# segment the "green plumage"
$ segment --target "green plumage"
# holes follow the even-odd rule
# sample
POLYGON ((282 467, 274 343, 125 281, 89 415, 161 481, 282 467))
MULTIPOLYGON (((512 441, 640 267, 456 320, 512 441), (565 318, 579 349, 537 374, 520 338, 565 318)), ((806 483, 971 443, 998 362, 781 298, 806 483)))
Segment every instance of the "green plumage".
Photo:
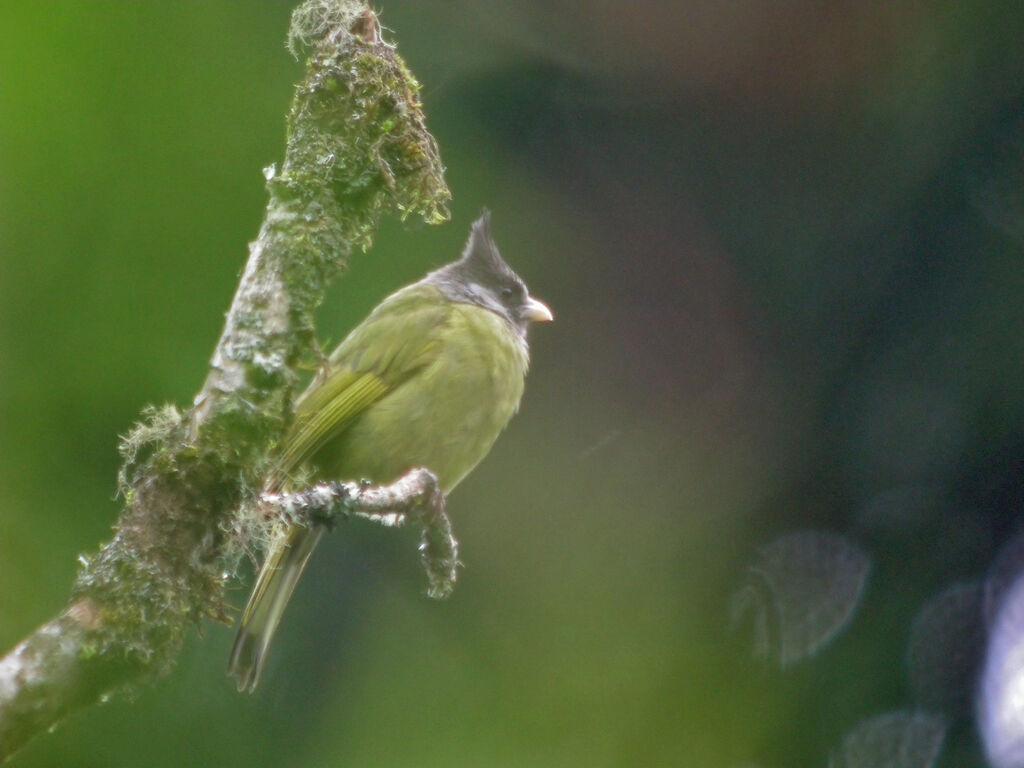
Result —
MULTIPOLYGON (((521 282, 500 258, 489 235, 487 213, 475 225, 463 258, 386 298, 331 354, 327 371, 316 379, 297 402, 294 424, 283 443, 279 462, 267 490, 280 490, 297 466, 309 464, 319 478, 390 483, 417 466, 434 471, 446 495, 482 460, 517 409, 529 363, 525 329, 529 320, 551 319, 546 307, 530 298, 521 282)), ((265 654, 285 606, 323 530, 293 526, 270 550, 240 624, 231 660, 231 672, 238 676, 239 690, 256 687, 265 654)))

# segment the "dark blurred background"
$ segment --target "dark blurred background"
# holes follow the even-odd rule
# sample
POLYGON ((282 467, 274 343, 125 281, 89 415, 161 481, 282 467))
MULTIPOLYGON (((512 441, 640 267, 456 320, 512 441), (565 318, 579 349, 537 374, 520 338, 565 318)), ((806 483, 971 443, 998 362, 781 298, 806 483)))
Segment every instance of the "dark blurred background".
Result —
MULTIPOLYGON (((388 4, 380 18, 418 78, 454 193, 453 222, 439 229, 385 222, 376 244, 335 287, 321 314, 321 338, 333 343, 387 293, 456 255, 478 210, 491 207, 497 243, 558 321, 533 330, 533 366, 520 416, 450 502, 466 565, 452 600, 426 600, 414 533, 346 526, 321 548, 282 627, 259 692, 239 696, 224 673, 233 630, 212 623, 192 638, 173 674, 136 694, 77 715, 24 750, 16 766, 828 766, 1023 766, 1024 714, 1013 708, 1013 655, 1024 616, 1015 586, 1024 548, 1016 538, 1024 505, 1024 56, 1024 5, 1011 3, 615 2, 412 0, 388 4)), ((0 3, 0 645, 5 650, 64 605, 78 556, 105 541, 115 518, 116 445, 146 403, 188 403, 199 386, 265 201, 261 168, 281 159, 284 113, 302 68, 283 49, 292 2, 0 3)), ((244 572, 231 597, 243 605, 250 575, 244 572)))

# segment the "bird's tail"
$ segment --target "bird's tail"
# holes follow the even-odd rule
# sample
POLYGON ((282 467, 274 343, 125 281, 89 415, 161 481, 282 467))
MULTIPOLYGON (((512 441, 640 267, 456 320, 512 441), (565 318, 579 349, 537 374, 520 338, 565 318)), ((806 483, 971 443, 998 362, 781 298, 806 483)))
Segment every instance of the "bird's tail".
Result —
POLYGON ((241 620, 231 655, 229 674, 237 677, 239 691, 253 691, 258 683, 268 648, 289 600, 313 550, 323 534, 323 527, 310 528, 293 526, 268 555, 241 620))

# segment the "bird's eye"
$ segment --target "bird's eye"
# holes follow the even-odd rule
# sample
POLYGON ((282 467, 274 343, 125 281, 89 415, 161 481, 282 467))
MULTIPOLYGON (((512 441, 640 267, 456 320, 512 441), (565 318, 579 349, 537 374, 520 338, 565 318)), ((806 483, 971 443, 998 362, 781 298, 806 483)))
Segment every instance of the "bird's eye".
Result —
POLYGON ((509 301, 515 299, 521 301, 525 295, 525 287, 521 284, 505 285, 500 291, 503 301, 509 301))

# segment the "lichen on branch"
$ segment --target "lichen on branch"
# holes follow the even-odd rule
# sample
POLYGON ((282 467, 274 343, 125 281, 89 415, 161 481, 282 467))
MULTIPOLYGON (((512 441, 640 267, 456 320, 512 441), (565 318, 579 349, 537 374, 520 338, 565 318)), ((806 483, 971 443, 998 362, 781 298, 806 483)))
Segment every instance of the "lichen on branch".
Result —
POLYGON ((372 486, 359 482, 322 482, 297 492, 262 493, 259 502, 263 515, 284 522, 310 527, 321 525, 332 527, 340 521, 357 518, 389 527, 401 526, 412 520, 420 523, 423 529, 419 552, 428 579, 427 596, 436 599, 446 599, 454 589, 459 565, 458 548, 446 510, 446 499, 435 476, 430 470, 421 467, 412 469, 392 484, 385 486, 372 486))

